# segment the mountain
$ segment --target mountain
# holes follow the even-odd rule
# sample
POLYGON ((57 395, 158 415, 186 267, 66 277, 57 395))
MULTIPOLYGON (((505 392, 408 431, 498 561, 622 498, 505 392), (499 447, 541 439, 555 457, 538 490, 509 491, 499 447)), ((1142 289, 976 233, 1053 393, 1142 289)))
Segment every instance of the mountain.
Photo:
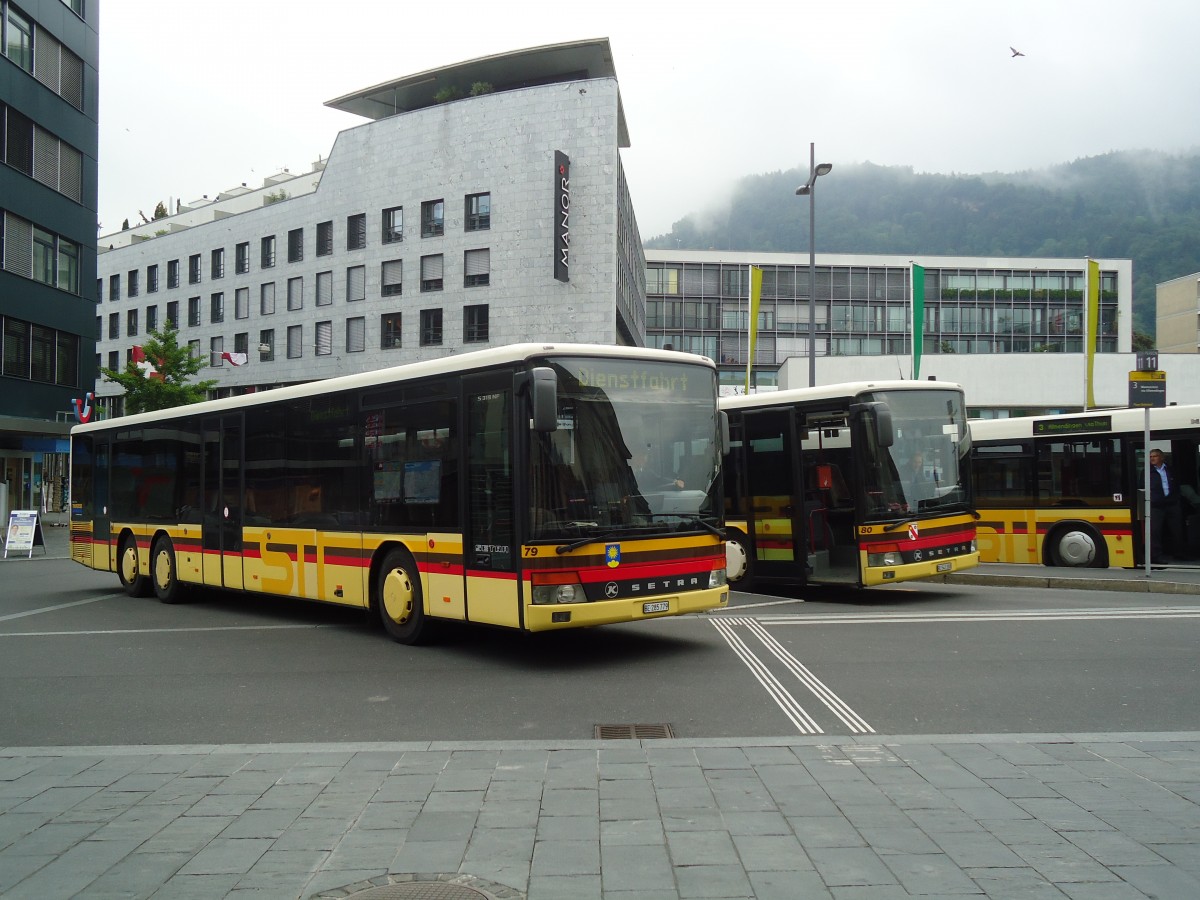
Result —
MULTIPOLYGON (((1134 327, 1152 336, 1155 332, 1155 284, 1200 271, 1200 155, 1174 155, 1141 151, 1108 153, 1041 170, 973 175, 916 173, 909 167, 884 167, 868 163, 839 166, 817 182, 816 249, 820 252, 912 255, 1132 258, 1134 327)), ((744 177, 737 182, 728 206, 690 214, 674 224, 670 233, 646 240, 647 247, 805 253, 808 248, 808 200, 795 196, 795 187, 807 181, 808 167, 744 177)))

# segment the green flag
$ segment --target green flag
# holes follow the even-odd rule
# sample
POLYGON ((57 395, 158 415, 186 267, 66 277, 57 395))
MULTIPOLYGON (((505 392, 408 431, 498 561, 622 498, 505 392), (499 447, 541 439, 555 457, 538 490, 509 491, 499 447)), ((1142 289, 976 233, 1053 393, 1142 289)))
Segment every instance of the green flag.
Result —
POLYGON ((911 267, 912 299, 912 379, 919 380, 920 374, 920 364, 923 342, 925 271, 924 267, 913 263, 911 267))

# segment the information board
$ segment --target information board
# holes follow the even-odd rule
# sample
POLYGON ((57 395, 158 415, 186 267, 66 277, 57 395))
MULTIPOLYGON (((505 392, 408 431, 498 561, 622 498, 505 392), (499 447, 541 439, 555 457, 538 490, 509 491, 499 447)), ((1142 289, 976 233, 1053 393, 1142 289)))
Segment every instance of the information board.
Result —
POLYGON ((10 552, 28 551, 30 558, 35 546, 41 546, 45 553, 45 544, 37 510, 14 510, 10 512, 5 542, 4 556, 6 559, 10 552))

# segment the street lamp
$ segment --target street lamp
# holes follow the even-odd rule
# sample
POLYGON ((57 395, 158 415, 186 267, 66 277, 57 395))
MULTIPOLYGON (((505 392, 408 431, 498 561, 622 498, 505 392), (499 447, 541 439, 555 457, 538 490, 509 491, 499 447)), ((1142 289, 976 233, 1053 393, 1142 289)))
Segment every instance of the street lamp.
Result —
POLYGON ((810 278, 808 340, 809 372, 809 387, 815 386, 816 359, 815 342, 815 182, 818 177, 828 174, 833 166, 829 163, 815 164, 815 143, 810 143, 810 174, 807 182, 795 190, 796 195, 809 197, 810 214, 809 245, 809 270, 810 278))

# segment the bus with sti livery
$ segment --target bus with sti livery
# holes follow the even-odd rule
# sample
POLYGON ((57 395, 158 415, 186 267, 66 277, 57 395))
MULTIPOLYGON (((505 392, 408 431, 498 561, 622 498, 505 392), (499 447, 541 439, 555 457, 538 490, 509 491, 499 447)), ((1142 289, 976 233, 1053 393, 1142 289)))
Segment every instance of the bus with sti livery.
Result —
POLYGON ((677 615, 724 607, 728 601, 722 533, 722 454, 728 434, 717 408, 716 366, 706 358, 670 351, 564 344, 520 344, 76 426, 71 432, 71 557, 88 568, 115 573, 127 593, 172 603, 203 588, 276 595, 370 610, 391 637, 404 644, 424 643, 445 622, 473 623, 536 632, 677 615), (685 489, 664 486, 634 472, 635 454, 689 475, 685 489))
POLYGON ((976 566, 978 562, 969 463, 971 441, 962 387, 944 382, 887 381, 850 383, 722 397, 721 408, 729 417, 730 452, 725 465, 728 581, 735 588, 772 583, 789 586, 828 584, 867 587, 947 574, 976 566))

